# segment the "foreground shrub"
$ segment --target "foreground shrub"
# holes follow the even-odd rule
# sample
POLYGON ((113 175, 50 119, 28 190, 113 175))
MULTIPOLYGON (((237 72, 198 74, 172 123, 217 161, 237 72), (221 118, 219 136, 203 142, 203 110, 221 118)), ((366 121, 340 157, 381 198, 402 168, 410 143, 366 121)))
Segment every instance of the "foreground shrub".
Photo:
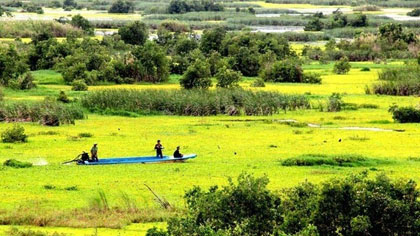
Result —
POLYGON ((44 125, 55 126, 62 124, 74 124, 75 120, 80 119, 84 119, 84 114, 82 109, 76 105, 65 105, 58 102, 52 99, 48 99, 47 101, 39 102, 22 102, 4 103, 0 104, 0 121, 15 122, 19 122, 23 121, 28 122, 39 122, 44 125))
POLYGON ((33 164, 29 162, 25 162, 19 161, 15 159, 8 159, 10 160, 6 160, 3 164, 5 166, 16 168, 28 168, 33 166, 33 164))
POLYGON ((420 111, 418 108, 412 107, 399 107, 395 105, 394 105, 389 108, 389 112, 391 112, 394 120, 400 123, 420 123, 420 111))
POLYGON ((347 57, 344 57, 339 60, 339 61, 334 64, 334 68, 333 69, 334 73, 339 74, 346 74, 350 71, 351 67, 351 66, 347 57))
POLYGON ((187 209, 189 214, 185 217, 169 221, 168 228, 169 235, 201 235, 206 231, 211 235, 215 235, 216 231, 222 235, 271 235, 282 222, 281 211, 281 198, 267 189, 268 177, 256 178, 243 174, 238 177, 238 183, 236 184, 229 180, 229 185, 219 189, 217 186, 213 186, 207 191, 203 191, 200 187, 196 187, 188 191, 185 195, 187 209), (234 232, 242 232, 239 234, 234 232))
POLYGON ((263 70, 261 74, 261 79, 262 77, 264 81, 281 82, 289 82, 296 83, 303 82, 303 71, 300 65, 296 60, 290 59, 288 60, 284 60, 276 62, 272 65, 267 67, 263 70))
POLYGON ((207 91, 205 90, 140 90, 110 89, 90 92, 83 97, 81 102, 83 106, 94 112, 118 111, 133 112, 144 114, 153 114, 184 115, 201 116, 222 114, 233 115, 238 115, 242 113, 249 115, 268 115, 275 114, 283 110, 289 110, 309 108, 309 101, 305 96, 297 95, 286 95, 278 93, 260 91, 256 92, 239 89, 220 89, 207 91))
POLYGON ((2 131, 1 137, 3 142, 6 143, 27 142, 27 137, 28 137, 25 133, 25 128, 19 125, 14 125, 13 127, 6 129, 3 133, 2 131))
POLYGON ((417 235, 420 230, 420 204, 419 199, 420 193, 414 180, 404 180, 392 181, 386 176, 382 174, 372 178, 368 178, 367 171, 356 175, 352 175, 346 178, 328 180, 320 185, 316 185, 306 182, 277 194, 267 189, 268 178, 256 178, 243 174, 238 177, 238 183, 234 184, 230 179, 229 185, 221 188, 214 186, 205 192, 197 186, 186 193, 185 198, 187 209, 186 215, 168 221, 167 231, 152 229, 148 232, 147 236, 170 235, 224 235, 324 235, 328 236, 345 235, 417 235))

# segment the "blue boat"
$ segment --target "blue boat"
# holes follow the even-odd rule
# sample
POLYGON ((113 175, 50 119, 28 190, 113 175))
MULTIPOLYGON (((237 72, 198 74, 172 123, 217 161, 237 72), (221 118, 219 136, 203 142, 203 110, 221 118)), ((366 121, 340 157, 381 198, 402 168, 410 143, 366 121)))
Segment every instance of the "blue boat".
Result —
POLYGON ((127 164, 140 163, 144 164, 149 163, 157 163, 174 162, 183 161, 194 158, 198 155, 194 154, 189 154, 179 158, 175 158, 172 156, 163 156, 163 158, 159 158, 155 156, 132 157, 116 158, 107 158, 99 159, 99 161, 98 162, 94 162, 82 161, 77 162, 78 165, 99 165, 120 164, 127 164))

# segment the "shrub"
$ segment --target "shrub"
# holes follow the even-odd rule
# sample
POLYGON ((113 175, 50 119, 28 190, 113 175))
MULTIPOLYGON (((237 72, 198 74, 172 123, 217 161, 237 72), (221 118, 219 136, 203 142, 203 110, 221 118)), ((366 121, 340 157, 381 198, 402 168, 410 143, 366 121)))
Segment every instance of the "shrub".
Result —
POLYGON ((251 85, 251 87, 265 87, 265 84, 263 79, 259 78, 255 80, 251 85))
POLYGON ((309 154, 307 155, 303 155, 298 157, 285 159, 280 163, 284 166, 317 166, 321 165, 342 166, 351 167, 356 166, 360 166, 365 164, 364 162, 368 160, 362 156, 354 155, 329 155, 309 154))
POLYGON ((206 89, 210 87, 212 83, 210 77, 210 68, 207 62, 206 61, 196 60, 192 65, 188 67, 186 72, 184 74, 180 80, 180 83, 183 88, 188 89, 198 88, 202 89, 206 89))
POLYGON ((15 125, 12 127, 7 129, 1 134, 2 140, 5 144, 6 143, 27 142, 27 137, 28 137, 25 133, 25 128, 19 125, 15 125))
POLYGON ((31 89, 36 87, 36 84, 34 82, 34 78, 32 74, 33 73, 26 73, 22 79, 20 79, 19 84, 19 89, 24 90, 26 90, 31 89))
POLYGON ((113 3, 108 11, 110 13, 130 13, 134 12, 134 3, 131 1, 118 0, 113 3))
POLYGON ((372 91, 376 94, 382 94, 403 96, 416 95, 420 95, 420 85, 419 81, 420 75, 420 66, 417 65, 413 66, 408 66, 397 68, 387 68, 382 70, 379 74, 379 78, 382 82, 373 85, 372 91))
POLYGON ((321 75, 317 73, 304 73, 303 75, 302 82, 305 83, 317 84, 321 84, 322 80, 321 75))
POLYGON ((60 91, 60 92, 57 98, 57 101, 65 103, 70 103, 70 99, 68 97, 65 93, 64 91, 60 91))
POLYGON ((218 82, 217 83, 217 87, 226 88, 238 87, 239 86, 238 84, 239 82, 242 78, 242 76, 240 72, 234 71, 225 67, 219 69, 217 74, 215 76, 218 82))
POLYGON ((307 24, 304 28, 305 31, 321 31, 323 28, 323 24, 320 19, 321 18, 316 17, 313 17, 307 24))
POLYGON ((286 59, 288 60, 279 61, 275 62, 272 66, 268 66, 263 70, 261 74, 261 78, 265 81, 280 82, 289 82, 298 83, 303 81, 303 71, 299 63, 295 60, 291 59, 286 59))
POLYGON ((93 134, 91 133, 83 132, 85 133, 80 133, 79 132, 78 137, 83 138, 88 138, 93 137, 93 134))
POLYGON ((86 91, 88 90, 88 86, 87 85, 84 81, 85 80, 74 80, 71 85, 72 85, 72 90, 77 91, 86 91))
POLYGON ((142 46, 137 48, 132 52, 136 59, 134 63, 139 69, 139 73, 141 78, 141 81, 152 82, 154 83, 167 81, 169 76, 169 62, 162 47, 154 42, 148 41, 142 46))
POLYGON ((359 70, 365 72, 370 71, 370 68, 368 67, 364 67, 359 70))
POLYGON ((400 123, 420 123, 420 109, 413 107, 399 107, 396 105, 394 105, 389 108, 389 112, 391 112, 394 120, 400 123))
POLYGON ((148 37, 148 29, 146 25, 142 22, 138 21, 134 21, 134 22, 120 28, 119 27, 118 33, 121 37, 122 40, 126 43, 136 45, 143 45, 146 41, 148 37))
POLYGON ((339 60, 339 61, 334 64, 334 70, 333 68, 334 73, 339 74, 347 74, 350 70, 351 66, 349 62, 347 57, 344 57, 339 60))
POLYGON ((199 232, 207 231, 207 235, 216 235, 216 232, 224 232, 224 235, 237 235, 233 232, 241 232, 241 235, 272 235, 282 222, 281 211, 280 207, 281 203, 280 197, 273 193, 267 189, 268 177, 256 178, 242 173, 238 178, 238 183, 234 184, 232 180, 229 180, 229 185, 220 189, 216 186, 211 187, 208 191, 203 191, 200 187, 196 187, 190 190, 185 194, 185 198, 188 212, 187 216, 169 221, 168 226, 168 231, 169 235, 203 235, 199 232))
POLYGON ((87 34, 91 35, 94 33, 94 29, 93 27, 88 20, 79 14, 74 16, 73 16, 70 22, 70 24, 74 26, 75 27, 79 28, 86 32, 87 34))
POLYGON ((342 107, 344 104, 342 100, 342 96, 338 93, 333 93, 329 98, 328 100, 327 109, 328 112, 336 112, 341 111, 342 107))
POLYGON ((33 166, 33 164, 29 162, 25 162, 19 161, 15 159, 8 159, 10 160, 6 160, 3 164, 5 166, 11 167, 14 168, 28 168, 33 166))
POLYGON ((406 14, 409 16, 416 17, 420 16, 420 8, 415 8, 417 9, 414 9, 406 14))

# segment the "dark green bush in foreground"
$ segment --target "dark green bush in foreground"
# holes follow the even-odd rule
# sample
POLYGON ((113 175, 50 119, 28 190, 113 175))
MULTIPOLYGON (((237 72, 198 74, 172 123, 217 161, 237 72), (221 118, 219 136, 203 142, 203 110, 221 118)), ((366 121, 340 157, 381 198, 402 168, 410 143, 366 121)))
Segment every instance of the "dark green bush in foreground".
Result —
POLYGON ((5 166, 16 168, 28 168, 33 166, 33 164, 29 162, 24 162, 13 159, 8 159, 10 160, 6 160, 3 164, 5 166))
POLYGON ((6 143, 27 142, 27 137, 28 137, 25 133, 24 127, 23 127, 19 125, 14 125, 13 127, 6 129, 3 133, 2 131, 1 137, 3 142, 6 143))
POLYGON ((117 89, 110 89, 90 92, 82 98, 82 105, 94 112, 119 111, 134 112, 144 114, 157 114, 201 116, 222 114, 233 115, 245 114, 248 115, 268 115, 275 114, 283 110, 305 109, 310 107, 309 101, 307 97, 300 95, 286 95, 273 92, 253 91, 238 89, 220 89, 207 91, 203 90, 139 90, 117 89))
POLYGON ((391 112, 394 120, 400 123, 420 123, 420 111, 418 108, 412 107, 399 107, 395 105, 390 107, 389 112, 391 112))
POLYGON ((418 235, 420 231, 420 204, 419 199, 420 193, 415 182, 411 180, 402 180, 392 181, 386 176, 381 174, 372 179, 365 172, 342 179, 333 179, 318 185, 305 182, 295 187, 284 190, 278 193, 270 191, 267 187, 268 181, 267 177, 257 178, 243 174, 239 176, 237 185, 230 180, 228 186, 220 187, 214 186, 205 191, 198 186, 187 192, 185 196, 187 211, 185 215, 168 221, 167 231, 154 228, 148 231, 148 236, 214 235, 223 236, 280 235, 323 235, 327 236, 350 235, 418 235))

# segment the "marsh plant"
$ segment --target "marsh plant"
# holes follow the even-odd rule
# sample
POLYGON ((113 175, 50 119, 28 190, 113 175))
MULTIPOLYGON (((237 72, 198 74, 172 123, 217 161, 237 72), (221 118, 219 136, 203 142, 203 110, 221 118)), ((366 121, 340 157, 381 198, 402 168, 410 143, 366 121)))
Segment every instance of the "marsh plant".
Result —
POLYGON ((238 115, 242 114, 251 115, 270 115, 278 113, 282 111, 300 109, 305 109, 310 107, 309 100, 306 96, 298 95, 287 95, 274 92, 270 92, 260 91, 256 92, 240 89, 219 89, 207 91, 205 90, 139 90, 117 89, 110 89, 90 92, 82 98, 81 102, 83 106, 94 112, 117 111, 134 112, 144 114, 163 114, 174 115, 205 116, 222 114, 231 115, 238 115))

